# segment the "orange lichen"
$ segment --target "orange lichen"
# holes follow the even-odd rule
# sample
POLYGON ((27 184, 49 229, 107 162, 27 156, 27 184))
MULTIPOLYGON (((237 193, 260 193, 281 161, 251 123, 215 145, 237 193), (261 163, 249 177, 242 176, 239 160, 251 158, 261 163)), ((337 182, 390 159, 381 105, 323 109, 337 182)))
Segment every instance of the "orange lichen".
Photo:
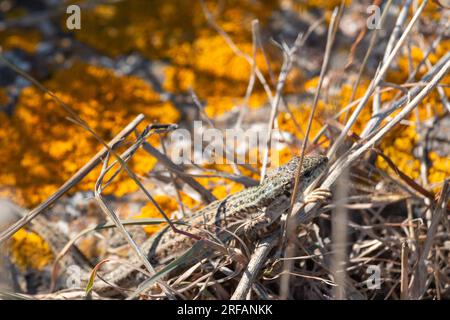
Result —
MULTIPOLYGON (((279 115, 278 120, 279 129, 290 133, 298 138, 303 139, 306 128, 310 115, 311 111, 311 107, 308 105, 301 105, 294 109, 294 105, 289 107, 293 110, 292 115, 290 113, 284 112, 279 115), (298 130, 297 126, 291 116, 293 116, 295 120, 300 126, 302 130, 298 130)), ((320 119, 326 118, 327 110, 328 106, 322 102, 320 102, 316 111, 316 117, 314 117, 311 128, 310 138, 314 137, 319 131, 323 124, 320 119)))
MULTIPOLYGON (((167 1, 160 0, 151 2, 131 0, 124 3, 120 2, 112 4, 99 5, 83 14, 83 28, 73 34, 79 40, 110 56, 138 52, 148 59, 169 60, 170 64, 165 71, 164 89, 173 93, 185 92, 192 87, 203 102, 205 101, 207 115, 212 116, 219 115, 242 103, 251 70, 250 64, 242 57, 236 55, 226 42, 208 23, 199 2, 187 2, 183 0, 167 1)), ((219 5, 214 1, 206 1, 206 6, 214 15, 219 26, 229 34, 240 50, 252 56, 252 44, 251 21, 257 17, 262 24, 267 20, 271 13, 279 4, 275 1, 264 0, 254 1, 241 1, 233 0, 219 5)), ((262 105, 266 101, 262 88, 257 84, 250 102, 250 106, 262 105)), ((267 64, 259 51, 257 57, 257 65, 267 77, 267 64)))
POLYGON ((443 157, 439 156, 436 152, 429 152, 429 158, 432 164, 429 169, 428 176, 428 180, 430 184, 433 184, 438 187, 450 176, 450 157, 443 157))
MULTIPOLYGON (((109 56, 115 56, 136 52, 148 59, 169 62, 164 69, 163 89, 171 93, 185 93, 192 87, 205 105, 205 112, 211 117, 215 117, 243 104, 251 69, 249 62, 232 50, 229 45, 206 20, 199 1, 187 2, 183 0, 167 1, 162 0, 150 1, 130 0, 94 6, 83 11, 82 30, 71 31, 78 40, 109 56)), ((0 151, 0 194, 14 194, 14 198, 25 205, 33 205, 43 200, 92 156, 100 145, 83 130, 63 120, 66 115, 52 100, 35 89, 27 88, 21 94, 12 119, 0 113, 1 124, 5 124, 0 130, 0 142, 8 146, 0 151)), ((107 141, 140 112, 157 122, 175 122, 180 115, 170 103, 161 102, 158 95, 143 81, 134 77, 118 77, 110 70, 79 63, 70 68, 57 72, 45 85, 54 90, 58 96, 70 105, 107 141)), ((275 9, 289 2, 295 10, 325 9, 327 18, 331 10, 342 1, 318 1, 283 2, 267 0, 231 0, 219 5, 216 1, 206 1, 206 5, 213 15, 218 26, 228 33, 239 49, 248 55, 253 55, 251 21, 257 17, 263 26, 275 9)), ((348 105, 351 93, 351 84, 345 84, 336 96, 319 101, 316 116, 312 124, 310 140, 329 119, 348 105)), ((309 103, 290 105, 294 115, 283 112, 277 117, 279 128, 303 139, 311 108, 309 103), (292 115, 300 127, 295 126, 292 115)), ((405 55, 400 56, 395 67, 391 69, 386 80, 401 85, 408 77, 411 67, 415 68, 424 56, 420 48, 413 46, 411 50, 411 60, 405 55)), ((437 92, 432 92, 406 120, 414 121, 442 115, 444 110, 437 92)), ((395 157, 390 148, 402 147, 405 162, 397 162, 401 167, 415 162, 411 152, 415 141, 410 139, 414 134, 409 132, 407 137, 387 136, 382 143, 382 149, 395 157)), ((297 68, 289 74, 284 93, 315 92, 318 77, 305 81, 304 76, 297 68)), ((130 164, 139 175, 151 170, 156 160, 143 153, 137 153, 130 164)), ((17 38, 11 37, 6 43, 31 52, 40 40, 36 35, 27 38, 22 31, 17 38)), ((119 196, 136 190, 136 186, 122 174, 108 190, 119 196)), ((252 108, 264 105, 268 99, 261 85, 257 82, 247 104, 252 108)), ((370 100, 352 129, 353 133, 359 134, 371 115, 370 100)), ((450 40, 443 40, 429 59, 433 64, 449 50, 450 40)), ((270 84, 268 66, 262 53, 258 50, 256 64, 270 84)), ((98 173, 97 169, 78 185, 78 190, 91 190, 98 173)), ((229 188, 215 190, 216 186, 229 182, 219 179, 208 179, 209 188, 219 194, 231 192, 229 188)), ((280 61, 267 49, 274 75, 279 71, 280 61)), ((396 89, 382 95, 382 102, 390 101, 397 95, 396 89)), ((367 88, 367 81, 362 81, 354 99, 360 98, 367 88)), ((429 3, 424 12, 435 14, 438 10, 435 4, 429 3)), ((414 79, 419 80, 427 69, 424 64, 414 79)), ((318 142, 324 147, 329 145, 325 138, 318 142)), ((448 84, 450 76, 446 76, 441 83, 448 84)), ((336 120, 344 122, 347 112, 336 120)), ((450 88, 442 87, 446 94, 450 96, 450 88)), ((440 169, 441 160, 433 160, 440 169)), ((430 176, 441 177, 430 170, 430 176)))
MULTIPOLYGON (((412 150, 417 141, 417 135, 413 126, 400 125, 390 132, 382 141, 381 148, 386 155, 407 175, 411 178, 414 179, 418 178, 420 173, 419 169, 420 165, 419 161, 412 156, 412 150)), ((377 165, 381 168, 389 171, 390 169, 387 163, 380 157, 377 160, 377 165)))
POLYGON ((234 182, 230 182, 225 185, 226 184, 220 184, 213 188, 212 192, 214 196, 218 199, 223 199, 227 197, 229 195, 240 191, 244 189, 244 185, 234 182))
POLYGON ((0 31, 0 47, 5 51, 13 49, 21 49, 30 54, 35 53, 38 45, 40 42, 42 37, 39 31, 35 30, 23 30, 12 29, 4 31, 0 31))
MULTIPOLYGON (((444 109, 437 91, 433 91, 420 103, 416 110, 407 117, 412 125, 399 125, 382 139, 380 147, 387 156, 405 173, 411 178, 415 179, 419 178, 420 161, 412 154, 419 140, 415 124, 418 120, 423 121, 437 116, 441 117, 444 113, 444 109)), ((319 132, 327 118, 335 115, 350 102, 352 87, 345 83, 337 96, 329 97, 329 103, 319 100, 315 118, 312 123, 310 140, 319 132)), ((428 180, 430 184, 440 185, 445 177, 450 175, 450 167, 448 163, 448 157, 439 157, 436 153, 430 152, 430 159, 432 163, 428 175, 428 180)), ((409 71, 408 58, 402 55, 398 60, 398 68, 389 72, 388 80, 401 84, 408 78, 409 71)), ((300 139, 304 139, 304 130, 298 130, 293 121, 291 113, 281 112, 278 118, 279 128, 292 134, 300 139)), ((293 111, 293 115, 301 128, 306 128, 312 106, 305 104, 298 106, 290 106, 293 111)), ((371 99, 368 103, 351 129, 355 133, 359 135, 371 117, 371 99)), ((412 47, 411 54, 414 69, 425 55, 418 48, 412 47)), ((434 56, 430 57, 435 63, 445 52, 445 47, 449 46, 448 41, 443 41, 438 47, 434 56)), ((309 80, 304 83, 304 90, 311 93, 315 91, 318 84, 318 77, 309 80)), ((382 103, 392 101, 397 97, 397 90, 390 90, 381 95, 382 103)), ((355 100, 363 96, 368 86, 368 81, 362 81, 355 95, 355 100)), ((390 171, 389 166, 381 158, 377 160, 377 164, 380 168, 390 171)), ((445 84, 450 84, 450 76, 446 76, 440 83, 445 84)), ((418 74, 418 78, 422 77, 426 70, 421 68, 418 74)), ((344 121, 345 112, 339 117, 339 121, 344 121)), ((394 116, 402 110, 396 110, 390 117, 394 116)), ((326 142, 321 146, 328 146, 326 142)), ((354 107, 349 110, 354 111, 354 107)))
POLYGON ((41 270, 53 260, 53 254, 49 246, 40 236, 33 232, 24 229, 20 229, 11 237, 11 241, 9 249, 10 251, 10 256, 12 260, 17 266, 23 270, 30 268, 38 270, 41 270))
MULTIPOLYGON (((342 1, 340 0, 309 0, 307 1, 300 1, 300 5, 307 9, 319 8, 320 9, 327 9, 329 10, 334 8, 337 6, 339 6, 342 1)), ((351 2, 351 0, 346 0, 344 5, 349 5, 351 2)))
MULTIPOLYGON (((216 33, 208 25, 199 2, 187 2, 183 0, 168 1, 158 0, 150 2, 137 0, 130 0, 125 3, 121 2, 110 4, 99 5, 85 12, 83 16, 83 28, 73 33, 81 41, 86 43, 108 55, 115 56, 135 51, 139 52, 149 59, 175 58, 168 52, 183 45, 191 46, 192 40, 216 33)), ((215 1, 207 1, 207 7, 214 13, 218 13, 217 17, 218 21, 226 31, 243 38, 250 36, 249 27, 252 19, 257 17, 262 21, 266 20, 277 3, 273 1, 242 1, 232 0, 219 7, 215 1)))
MULTIPOLYGON (((416 125, 418 121, 422 122, 435 117, 442 117, 445 110, 442 104, 440 96, 436 90, 428 94, 425 98, 407 118, 411 124, 409 125, 398 125, 382 140, 381 147, 384 153, 388 155, 397 166, 410 177, 414 179, 418 178, 420 174, 420 161, 413 155, 413 151, 419 141, 416 125)), ((449 157, 440 157, 433 151, 429 153, 431 164, 428 174, 428 183, 436 185, 440 185, 446 177, 450 175, 449 157)), ((401 84, 409 77, 410 66, 408 57, 403 55, 398 58, 398 68, 390 71, 388 74, 389 81, 401 84)), ((450 45, 450 41, 445 40, 436 48, 436 52, 428 57, 433 64, 446 53, 450 45)), ((412 71, 416 68, 425 55, 418 47, 412 47, 411 51, 412 71)), ((444 92, 448 97, 450 90, 444 86, 450 84, 450 76, 446 75, 440 82, 443 86, 444 92)), ((428 69, 423 65, 416 76, 416 80, 419 80, 428 69)), ((378 159, 377 163, 381 168, 389 170, 387 165, 382 159, 378 159)), ((383 95, 384 99, 392 99, 396 96, 394 91, 383 95)), ((401 110, 397 110, 391 115, 394 116, 401 110)))
POLYGON ((4 106, 8 104, 10 100, 6 92, 3 88, 0 87, 0 109, 4 106))
MULTIPOLYGON (((441 18, 442 12, 444 9, 437 3, 441 3, 438 1, 428 1, 428 2, 425 7, 423 12, 423 16, 426 17, 430 18, 433 20, 437 21, 441 18)), ((422 1, 418 1, 417 5, 421 5, 422 1)), ((411 11, 411 15, 413 14, 412 10, 409 11, 411 11)))
MULTIPOLYGON (((2 188, 16 191, 25 205, 34 205, 40 202, 53 192, 90 159, 97 152, 101 145, 80 127, 67 121, 65 111, 48 96, 30 86, 22 91, 17 105, 11 119, 1 112, 2 128, 0 132, 0 140, 5 147, 0 150, 0 184, 2 188)), ((180 113, 169 103, 160 101, 159 95, 144 81, 135 77, 118 77, 110 70, 82 63, 75 63, 72 67, 58 72, 44 85, 55 91, 57 96, 74 109, 81 118, 105 140, 109 140, 130 122, 138 113, 143 113, 149 122, 172 123, 177 121, 180 113)), ((156 160, 145 154, 137 153, 130 163, 137 174, 146 174, 153 166, 156 160)), ((123 174, 106 191, 119 196, 137 189, 136 185, 123 174)), ((92 190, 94 181, 98 178, 99 167, 77 185, 77 190, 92 190)))
MULTIPOLYGON (((170 217, 172 213, 180 209, 177 201, 175 197, 171 197, 166 195, 156 195, 154 198, 164 212, 170 217)), ((134 218, 163 218, 163 217, 155 206, 150 202, 141 209, 141 213, 134 218)), ((191 209, 198 203, 192 198, 181 191, 181 201, 185 207, 191 209)), ((158 231, 164 224, 157 224, 153 225, 149 225, 144 227, 144 229, 148 234, 152 234, 158 231)))
MULTIPOLYGON (((314 118, 312 122, 309 139, 313 139, 319 132, 327 120, 331 119, 341 112, 341 114, 336 120, 344 121, 346 114, 354 110, 354 106, 344 113, 340 111, 349 105, 353 87, 349 84, 344 84, 339 93, 328 97, 329 101, 319 100, 317 106, 314 118)), ((292 114, 285 112, 281 112, 278 118, 278 124, 280 129, 288 132, 300 139, 303 141, 311 111, 312 105, 304 103, 299 106, 291 105, 292 114), (298 123, 301 129, 298 129, 295 123, 298 123), (294 117, 295 121, 291 118, 294 117)), ((353 133, 360 134, 365 124, 370 118, 371 111, 370 107, 366 107, 359 116, 357 121, 352 128, 353 133)), ((303 87, 306 92, 314 93, 318 84, 318 76, 305 82, 303 87)), ((356 92, 354 100, 360 99, 366 90, 368 85, 367 81, 362 81, 356 92)), ((320 140, 321 146, 324 147, 328 146, 328 141, 324 141, 320 140)))
MULTIPOLYGON (((173 49, 173 65, 167 68, 164 88, 171 92, 182 92, 191 87, 200 98, 205 100, 207 114, 212 117, 222 114, 236 106, 241 104, 245 95, 251 71, 251 66, 245 58, 238 55, 230 48, 222 37, 217 34, 200 38, 194 41, 191 46, 184 45, 181 50, 173 49)), ((248 103, 250 107, 259 107, 267 101, 266 95, 260 85, 256 85, 253 93, 248 103)), ((262 54, 258 53, 256 57, 256 63, 262 72, 267 75, 267 65, 262 54)), ((251 55, 251 42, 236 43, 240 50, 251 55)))

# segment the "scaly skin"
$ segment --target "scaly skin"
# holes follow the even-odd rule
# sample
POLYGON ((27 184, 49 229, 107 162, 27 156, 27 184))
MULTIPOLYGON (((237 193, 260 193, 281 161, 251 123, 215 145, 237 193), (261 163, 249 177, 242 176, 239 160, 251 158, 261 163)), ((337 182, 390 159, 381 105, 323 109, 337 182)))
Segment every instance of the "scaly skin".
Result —
MULTIPOLYGON (((279 221, 279 215, 271 216, 270 212, 280 210, 269 210, 270 206, 276 209, 281 206, 285 207, 286 203, 283 199, 290 199, 299 164, 299 158, 295 157, 286 164, 271 171, 261 185, 247 189, 211 203, 194 214, 181 225, 177 223, 177 228, 203 238, 207 238, 213 241, 224 243, 230 240, 232 232, 237 237, 244 236, 259 239, 266 233, 274 230, 273 226, 279 221)), ((155 236, 150 238, 144 242, 141 248, 153 265, 157 268, 180 256, 192 247, 197 240, 176 232, 167 226, 155 236)), ((300 173, 301 185, 301 192, 325 169, 328 159, 323 156, 305 156, 300 173)), ((54 252, 59 252, 68 241, 67 237, 63 236, 39 216, 32 222, 32 229, 39 234, 47 241, 54 252)), ((136 270, 126 265, 122 265, 102 278, 109 282, 122 287, 132 287, 139 283, 136 270)), ((71 253, 65 255, 60 264, 60 269, 64 275, 64 269, 71 265, 79 265, 83 271, 82 279, 88 279, 90 267, 86 259, 75 247, 71 253)), ((94 286, 94 291, 103 296, 117 295, 119 291, 99 279, 94 286)), ((141 261, 133 255, 130 259, 130 264, 137 267, 142 267, 141 261)))
MULTIPOLYGON (((273 205, 277 206, 277 200, 284 196, 290 199, 299 165, 299 158, 295 157, 286 164, 271 171, 261 185, 247 189, 211 203, 203 209, 198 211, 182 225, 176 225, 179 229, 204 238, 226 242, 230 237, 230 232, 234 232, 236 236, 246 235, 244 233, 258 234, 258 229, 265 230, 270 225, 279 220, 279 216, 273 217, 264 215, 264 209, 273 205), (245 221, 249 227, 245 228, 240 227, 245 221)), ((156 236, 145 241, 141 248, 147 255, 150 262, 155 266, 160 266, 180 256, 192 247, 197 240, 176 232, 168 227, 160 231, 156 236)), ((317 177, 322 173, 329 159, 323 156, 305 156, 300 170, 301 192, 317 177)), ((136 271, 126 265, 122 265, 104 277, 104 279, 121 287, 128 287, 136 285, 136 271)), ((118 294, 115 289, 102 281, 95 284, 94 291, 102 295, 111 295, 111 290, 118 294)), ((133 257, 130 263, 138 267, 143 267, 139 259, 133 257)))

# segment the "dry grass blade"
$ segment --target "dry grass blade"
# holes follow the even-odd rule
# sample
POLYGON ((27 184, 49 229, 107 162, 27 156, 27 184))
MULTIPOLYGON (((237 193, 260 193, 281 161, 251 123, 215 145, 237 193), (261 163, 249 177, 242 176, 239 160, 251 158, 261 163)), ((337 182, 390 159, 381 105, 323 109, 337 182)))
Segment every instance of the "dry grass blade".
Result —
MULTIPOLYGON (((80 239, 90 233, 93 232, 105 229, 115 228, 118 226, 113 222, 107 222, 91 227, 87 228, 83 230, 70 239, 62 249, 58 253, 55 257, 54 262, 53 260, 52 274, 56 274, 56 269, 59 262, 67 253, 74 244, 80 239)), ((148 218, 144 219, 140 219, 120 220, 120 224, 124 226, 141 225, 155 225, 163 224, 167 221, 162 218, 148 218)))
POLYGON ((27 6, 23 18, 12 19, 17 1, 8 1, 0 9, 7 19, 1 26, 16 26, 18 30, 0 30, 0 69, 8 69, 0 84, 0 121, 6 123, 0 134, 4 147, 0 160, 0 194, 23 207, 32 207, 47 199, 32 210, 7 209, 0 198, 0 244, 6 253, 0 257, 0 298, 5 299, 94 299, 271 300, 292 299, 379 300, 446 299, 450 298, 449 243, 450 182, 448 164, 449 89, 448 14, 438 0, 337 2, 339 6, 288 1, 200 1, 191 6, 183 3, 101 0, 83 4, 93 9, 83 12, 83 28, 69 37, 55 18, 39 30, 27 30, 41 17, 61 16, 61 7, 42 1, 42 11, 27 6), (85 31, 101 26, 115 33, 85 31), (140 112, 153 122, 141 131, 144 116, 140 112), (276 156, 281 166, 269 172, 276 156), (66 129, 64 118, 72 122, 66 129))
MULTIPOLYGON (((110 169, 114 168, 114 163, 110 166, 108 166, 109 158, 109 153, 105 160, 100 174, 95 185, 94 193, 97 201, 102 210, 115 224, 130 246, 132 250, 140 260, 141 262, 152 275, 156 272, 146 256, 127 231, 110 205, 105 200, 102 195, 102 192, 109 182, 105 182, 105 186, 102 186, 103 180, 110 169)), ((128 160, 130 155, 142 144, 147 135, 144 131, 142 135, 133 146, 128 149, 128 152, 125 152, 128 157, 118 162, 124 163, 128 160)), ((157 207, 162 215, 174 230, 178 230, 171 221, 170 219, 151 196, 145 188, 142 189, 157 207)), ((169 287, 163 281, 158 281, 158 283, 162 289, 170 298, 174 298, 169 287)), ((122 165, 110 179, 113 179, 122 167, 122 165)))
POLYGON ((447 179, 444 183, 435 209, 433 215, 430 226, 429 226, 425 243, 422 249, 418 260, 414 269, 413 275, 411 278, 410 288, 413 299, 418 299, 422 297, 425 292, 428 275, 426 268, 426 261, 430 253, 433 243, 435 240, 436 233, 444 215, 447 211, 447 206, 450 194, 450 180, 447 179))
POLYGON ((177 174, 177 177, 187 184, 201 195, 204 200, 208 203, 215 201, 216 199, 209 190, 205 189, 203 186, 190 176, 183 174, 183 170, 177 165, 172 161, 164 154, 154 147, 147 142, 144 142, 143 149, 160 161, 170 172, 177 174))
POLYGON ((336 204, 336 208, 332 218, 332 234, 333 250, 334 252, 331 267, 336 286, 334 288, 334 299, 339 300, 345 300, 347 297, 346 287, 347 277, 346 271, 347 259, 347 250, 346 250, 348 243, 347 235, 348 217, 348 211, 345 205, 348 197, 348 188, 349 180, 348 171, 344 171, 344 172, 337 181, 337 189, 334 201, 336 204))
POLYGON ((400 286, 401 298, 402 300, 406 300, 409 299, 409 295, 408 286, 409 281, 408 277, 409 273, 408 261, 409 253, 409 248, 407 243, 403 241, 402 245, 401 258, 401 288, 400 286))
MULTIPOLYGON (((358 86, 359 86, 361 79, 367 63, 375 45, 378 36, 378 32, 384 24, 390 7, 392 3, 392 0, 389 0, 386 4, 384 8, 383 12, 380 18, 379 25, 375 29, 372 34, 370 41, 369 46, 367 50, 362 63, 361 64, 357 78, 352 88, 352 93, 350 99, 350 104, 354 100, 358 86)), ((347 115, 345 119, 347 120, 347 115)), ((374 1, 374 3, 376 2, 378 1, 374 1)))
MULTIPOLYGON (((400 36, 402 27, 405 21, 408 16, 408 12, 412 3, 412 0, 407 0, 404 4, 401 11, 398 16, 394 28, 388 41, 382 62, 384 64, 388 62, 389 55, 392 51, 394 45, 400 36)), ((375 90, 373 102, 373 114, 376 114, 381 108, 381 97, 378 86, 375 90)), ((383 81, 385 77, 383 75, 382 80, 383 81)))
MULTIPOLYGON (((402 111, 397 114, 391 121, 382 128, 360 147, 356 148, 346 155, 342 156, 340 160, 335 163, 331 168, 327 177, 322 184, 322 188, 330 188, 332 184, 336 181, 345 168, 349 167, 354 162, 364 153, 380 140, 385 135, 408 114, 436 87, 439 82, 447 73, 450 68, 450 60, 448 60, 439 71, 421 91, 404 107, 402 111)), ((294 211, 299 223, 306 223, 315 217, 315 213, 318 208, 318 204, 308 204, 303 211, 301 207, 294 208, 294 211)))
POLYGON ((242 277, 240 281, 230 300, 242 300, 246 298, 254 282, 262 267, 265 262, 265 260, 271 249, 275 246, 278 241, 279 234, 274 232, 271 236, 260 241, 256 247, 253 253, 250 261, 244 271, 242 277))
POLYGON ((368 88, 362 100, 355 109, 350 118, 347 122, 344 128, 328 152, 329 158, 336 156, 336 152, 339 148, 347 135, 350 129, 354 124, 362 110, 368 102, 371 95, 382 80, 394 58, 403 44, 412 28, 419 18, 421 13, 425 7, 428 1, 424 0, 421 4, 417 10, 400 38, 397 42, 395 46, 389 54, 389 55, 383 63, 380 69, 375 76, 368 88))
MULTIPOLYGON (((0 60, 13 70, 32 83, 43 92, 51 97, 56 103, 58 105, 63 108, 65 112, 69 115, 68 120, 80 126, 84 129, 106 148, 108 152, 116 158, 120 165, 141 190, 148 196, 149 195, 145 188, 136 175, 116 152, 113 147, 111 147, 68 105, 61 100, 58 96, 44 86, 38 81, 25 72, 18 68, 3 57, 0 52, 0 60)), ((147 127, 147 132, 144 132, 142 136, 148 136, 152 131, 156 132, 159 130, 171 130, 175 129, 176 125, 158 124, 152 124, 147 127)), ((0 235, 0 244, 20 228, 20 223, 17 223, 11 227, 0 235)), ((165 216, 164 211, 159 210, 162 215, 165 216)), ((154 205, 159 208, 157 204, 154 205)), ((149 197, 151 201, 153 199, 149 197)))
MULTIPOLYGON (((371 135, 377 130, 383 121, 395 111, 410 101, 412 97, 416 96, 420 91, 422 87, 417 85, 412 88, 401 98, 393 102, 388 106, 384 108, 378 112, 373 114, 367 125, 365 127, 361 135, 363 138, 367 138, 371 135)), ((450 53, 447 53, 425 74, 421 80, 424 83, 428 83, 444 66, 450 59, 450 53)))
MULTIPOLYGON (((281 280, 281 284, 282 298, 287 299, 289 290, 289 279, 291 274, 292 262, 289 258, 292 257, 294 248, 293 243, 294 231, 297 225, 292 215, 294 206, 300 205, 303 199, 301 195, 298 194, 300 189, 300 183, 304 183, 300 179, 300 169, 296 176, 292 196, 290 200, 290 207, 285 226, 283 237, 283 243, 287 242, 285 256, 287 259, 284 264, 284 274, 281 280)), ((321 88, 323 83, 323 80, 327 70, 332 48, 339 23, 339 17, 341 16, 343 9, 343 1, 339 9, 336 7, 333 12, 330 22, 328 33, 326 49, 319 79, 319 83, 315 94, 311 113, 309 119, 304 139, 302 145, 299 163, 300 163, 299 167, 301 168, 306 150, 312 123, 317 106, 321 88)))
POLYGON ((187 264, 193 261, 197 261, 204 256, 205 251, 210 244, 204 240, 199 240, 193 245, 191 249, 175 260, 167 265, 148 279, 141 284, 136 290, 128 299, 134 299, 138 298, 141 294, 145 293, 152 285, 170 272, 178 268, 183 265, 187 264))

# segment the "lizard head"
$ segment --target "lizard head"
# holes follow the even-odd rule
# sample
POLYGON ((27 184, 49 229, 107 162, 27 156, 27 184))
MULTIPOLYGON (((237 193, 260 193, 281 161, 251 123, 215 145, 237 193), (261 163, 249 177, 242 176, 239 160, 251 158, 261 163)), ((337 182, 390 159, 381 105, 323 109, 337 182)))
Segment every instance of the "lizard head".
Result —
POLYGON ((268 173, 268 179, 264 179, 269 183, 275 181, 277 182, 275 188, 281 188, 285 192, 290 192, 293 187, 298 170, 300 170, 300 184, 302 191, 324 171, 328 162, 328 158, 326 156, 318 155, 310 155, 308 156, 304 156, 303 162, 300 169, 300 157, 296 156, 291 159, 288 163, 275 169, 268 173))

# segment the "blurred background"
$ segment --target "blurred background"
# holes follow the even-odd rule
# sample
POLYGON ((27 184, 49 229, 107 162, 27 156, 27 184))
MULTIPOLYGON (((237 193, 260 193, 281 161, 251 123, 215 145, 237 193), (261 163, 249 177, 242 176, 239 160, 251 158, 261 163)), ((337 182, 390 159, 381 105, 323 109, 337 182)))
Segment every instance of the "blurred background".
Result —
MULTIPOLYGON (((369 19, 377 19, 376 12, 367 8, 373 5, 381 11, 388 1, 216 0, 212 1, 158 0, 72 1, 50 0, 0 0, 0 46, 3 57, 44 85, 78 113, 104 140, 109 141, 140 113, 145 114, 147 122, 174 123, 191 131, 193 121, 199 119, 211 121, 219 130, 231 127, 239 120, 244 129, 267 123, 270 106, 264 83, 257 79, 249 92, 249 82, 255 65, 273 92, 282 66, 283 56, 279 44, 293 45, 299 33, 309 35, 297 54, 283 92, 284 101, 276 120, 277 128, 285 134, 282 147, 276 150, 283 164, 300 150, 318 81, 326 44, 328 26, 334 8, 342 5, 343 9, 310 137, 315 137, 325 123, 364 94, 385 52, 386 45, 404 2, 394 0, 359 80, 358 75, 373 32, 369 19)), ((0 61, 0 196, 26 208, 32 208, 43 201, 63 184, 101 148, 100 144, 82 128, 67 120, 65 111, 47 94, 0 61)), ((438 93, 433 91, 421 105, 384 138, 379 147, 406 175, 428 189, 438 191, 450 173, 450 119, 438 93), (425 136, 429 139, 426 160, 420 146, 425 136)), ((419 65, 426 55, 432 65, 450 51, 448 30, 441 31, 448 18, 448 12, 439 1, 429 1, 412 36, 391 65, 385 81, 393 86, 419 81, 428 69, 426 64, 419 65)), ((92 203, 92 191, 100 169, 96 168, 55 206, 49 219, 69 234, 103 218, 92 203)), ((160 217, 153 206, 145 204, 135 185, 124 173, 105 190, 125 217, 160 217)), ((176 195, 151 179, 163 171, 156 159, 146 152, 137 152, 130 163, 131 167, 149 185, 161 206, 171 214, 179 209, 176 195)), ((12 259, 23 268, 43 268, 51 259, 51 252, 43 239, 23 230, 14 236, 17 249, 12 259)), ((240 183, 217 177, 196 179, 216 197, 220 198, 244 188, 240 183)), ((352 130, 358 136, 373 112, 369 106, 361 114, 352 130)), ((95 237, 87 238, 79 245, 91 257, 98 255, 95 237)), ((312 145, 312 150, 326 150, 335 131, 331 130, 312 145)), ((202 200, 197 195, 182 191, 181 200, 188 207, 197 207, 202 200)), ((397 97, 401 90, 385 90, 381 95, 382 104, 397 97)), ((259 164, 243 171, 250 178, 258 180, 259 164)), ((225 165, 210 165, 203 168, 231 173, 233 169, 225 165)), ((391 172, 388 164, 379 157, 373 164, 379 169, 391 172)), ((448 98, 450 79, 448 74, 442 82, 448 98)), ((150 143, 161 150, 161 139, 153 136, 150 143)), ((335 120, 345 123, 350 111, 345 111, 335 120)), ((409 18, 422 1, 414 1, 408 13, 409 18)), ((148 233, 154 232, 156 227, 145 227, 148 233)))

